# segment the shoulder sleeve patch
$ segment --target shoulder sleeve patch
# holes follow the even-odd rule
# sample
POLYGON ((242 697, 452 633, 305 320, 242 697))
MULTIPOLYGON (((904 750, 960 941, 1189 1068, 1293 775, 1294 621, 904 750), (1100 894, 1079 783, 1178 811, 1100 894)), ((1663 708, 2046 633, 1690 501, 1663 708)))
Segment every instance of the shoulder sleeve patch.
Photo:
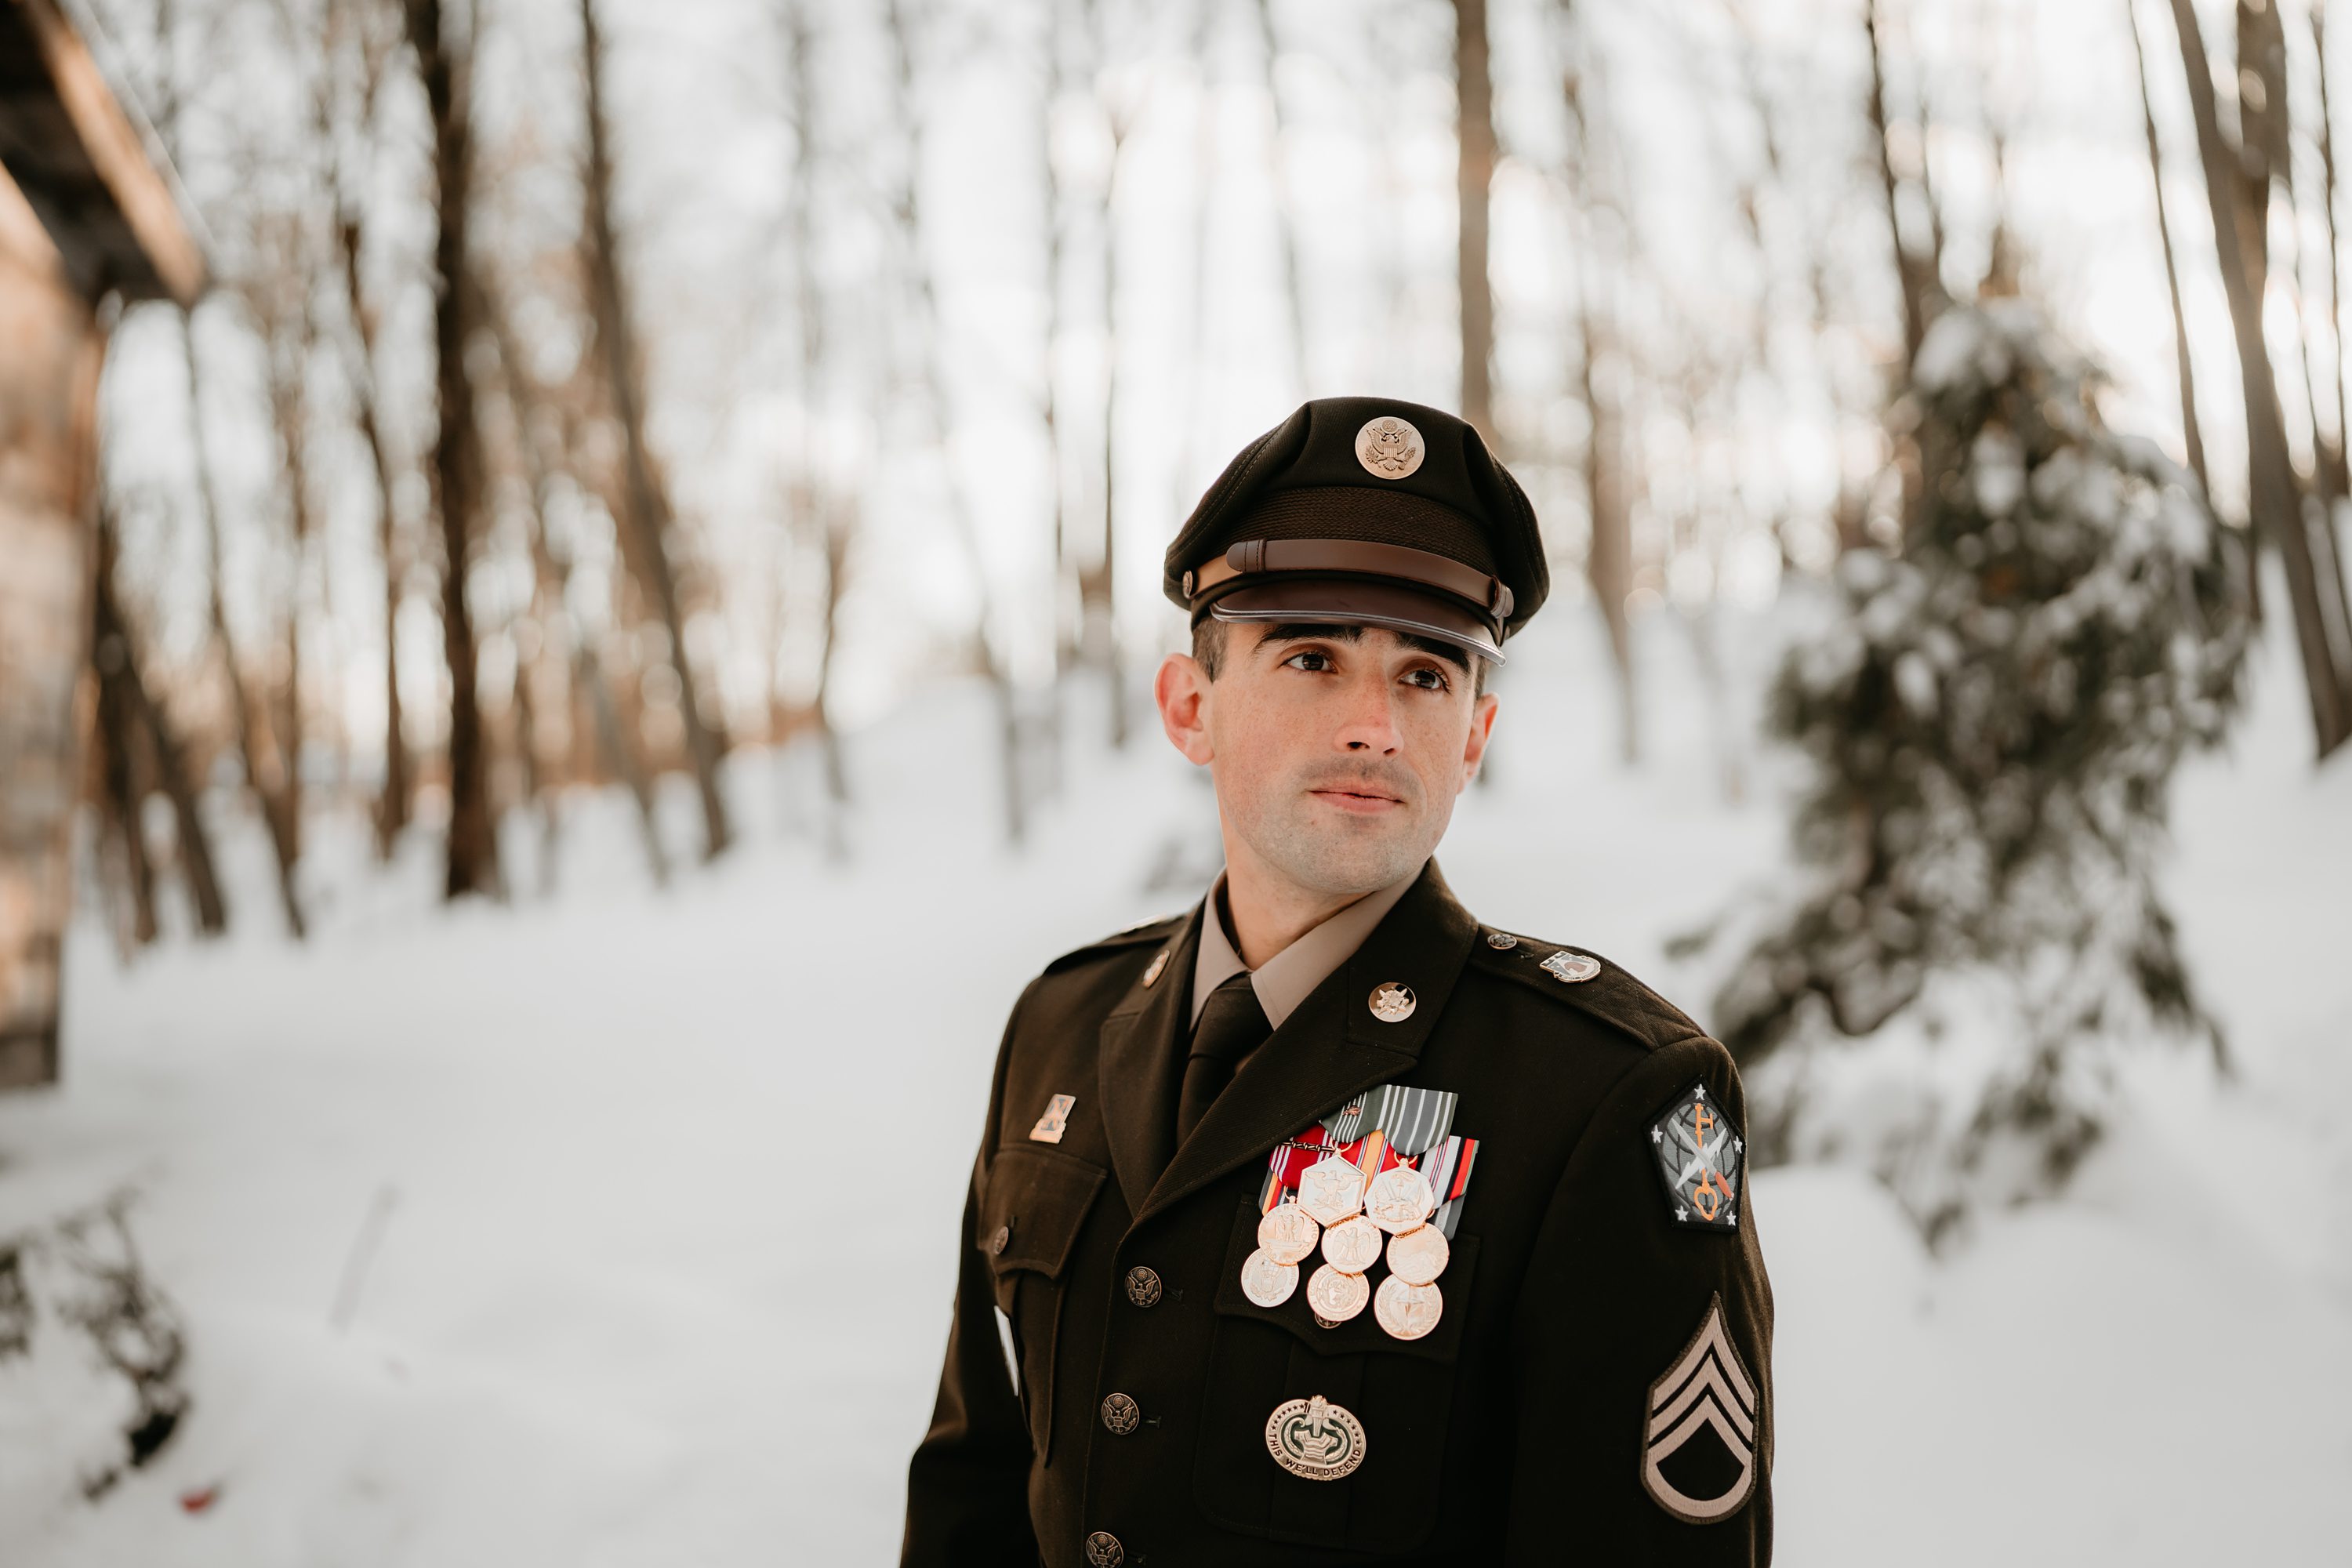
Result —
POLYGON ((1622 967, 1589 951, 1492 931, 1472 949, 1472 963, 1481 971, 1516 980, 1617 1028, 1653 1049, 1681 1042, 1706 1032, 1690 1017, 1622 967))
POLYGON ((1642 1482, 1652 1499, 1675 1518, 1695 1524, 1711 1523, 1736 1512, 1752 1495, 1764 1415, 1756 1384, 1739 1356, 1727 1327, 1720 1294, 1714 1296, 1693 1340, 1650 1387, 1642 1461, 1642 1482))
POLYGON ((1055 959, 1045 966, 1044 973, 1050 974, 1061 973, 1096 958, 1162 940, 1179 929, 1186 916, 1178 914, 1129 928, 1068 952, 1055 959))
POLYGON ((1651 1123, 1647 1133, 1669 1207, 1678 1229, 1732 1231, 1738 1229, 1745 1169, 1744 1136, 1701 1081, 1691 1084, 1651 1123))

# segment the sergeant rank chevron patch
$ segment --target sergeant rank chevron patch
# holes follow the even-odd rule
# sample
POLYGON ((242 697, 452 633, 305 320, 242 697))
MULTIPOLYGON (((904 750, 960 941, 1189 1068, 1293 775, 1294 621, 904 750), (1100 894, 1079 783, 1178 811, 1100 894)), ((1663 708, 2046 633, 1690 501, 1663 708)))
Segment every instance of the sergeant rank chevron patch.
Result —
POLYGON ((1643 1485, 1664 1510, 1688 1523, 1708 1523, 1729 1516, 1747 1501, 1753 1489, 1761 1416, 1757 1390, 1727 1331, 1719 1294, 1715 1296, 1697 1332, 1673 1366, 1651 1385, 1642 1470, 1643 1485))

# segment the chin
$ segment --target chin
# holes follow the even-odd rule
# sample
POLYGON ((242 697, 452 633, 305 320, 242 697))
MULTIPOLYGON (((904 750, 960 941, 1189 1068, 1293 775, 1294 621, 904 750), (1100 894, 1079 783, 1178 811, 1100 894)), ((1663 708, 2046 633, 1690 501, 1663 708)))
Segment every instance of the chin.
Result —
POLYGON ((1434 847, 1423 843, 1420 833, 1402 829, 1419 825, 1375 824, 1349 816, 1335 824, 1319 822, 1273 845, 1261 846, 1261 853, 1297 884, 1328 895, 1345 896, 1368 894, 1414 871, 1434 847))

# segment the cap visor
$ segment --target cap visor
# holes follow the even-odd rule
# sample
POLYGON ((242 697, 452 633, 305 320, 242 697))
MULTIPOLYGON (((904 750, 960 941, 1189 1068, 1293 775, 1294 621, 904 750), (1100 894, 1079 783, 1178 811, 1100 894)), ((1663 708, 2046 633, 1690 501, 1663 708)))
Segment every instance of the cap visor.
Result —
POLYGON ((1253 584, 1229 593, 1213 602, 1208 614, 1228 623, 1322 623, 1374 626, 1442 641, 1500 664, 1506 660, 1489 627, 1478 616, 1442 597, 1404 586, 1348 579, 1301 577, 1253 584))

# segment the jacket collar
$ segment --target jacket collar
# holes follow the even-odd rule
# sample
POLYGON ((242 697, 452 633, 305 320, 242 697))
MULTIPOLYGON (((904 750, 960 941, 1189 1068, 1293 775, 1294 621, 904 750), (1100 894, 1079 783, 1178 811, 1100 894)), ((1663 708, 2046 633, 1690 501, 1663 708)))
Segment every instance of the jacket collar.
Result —
POLYGON ((1137 1224, 1182 1199, 1359 1094, 1411 1070, 1454 989, 1476 934, 1476 923, 1451 894, 1433 859, 1349 959, 1328 975, 1247 1060, 1181 1148, 1172 1148, 1179 1045, 1186 1020, 1187 986, 1168 981, 1191 973, 1206 905, 1197 908, 1171 945, 1170 961, 1154 989, 1137 985, 1102 1024, 1099 1085, 1115 1168, 1137 1224), (1391 982, 1408 986, 1416 997, 1412 1016, 1396 1023, 1383 1023, 1369 1010, 1373 990, 1391 982))
POLYGON ((1194 967, 1205 907, 1196 906, 1161 950, 1167 962, 1155 958, 1145 973, 1151 980, 1138 980, 1100 1025, 1097 1086, 1113 1165, 1130 1213, 1136 1213, 1171 1156, 1181 1056, 1177 1047, 1188 1037, 1187 981, 1194 967))

